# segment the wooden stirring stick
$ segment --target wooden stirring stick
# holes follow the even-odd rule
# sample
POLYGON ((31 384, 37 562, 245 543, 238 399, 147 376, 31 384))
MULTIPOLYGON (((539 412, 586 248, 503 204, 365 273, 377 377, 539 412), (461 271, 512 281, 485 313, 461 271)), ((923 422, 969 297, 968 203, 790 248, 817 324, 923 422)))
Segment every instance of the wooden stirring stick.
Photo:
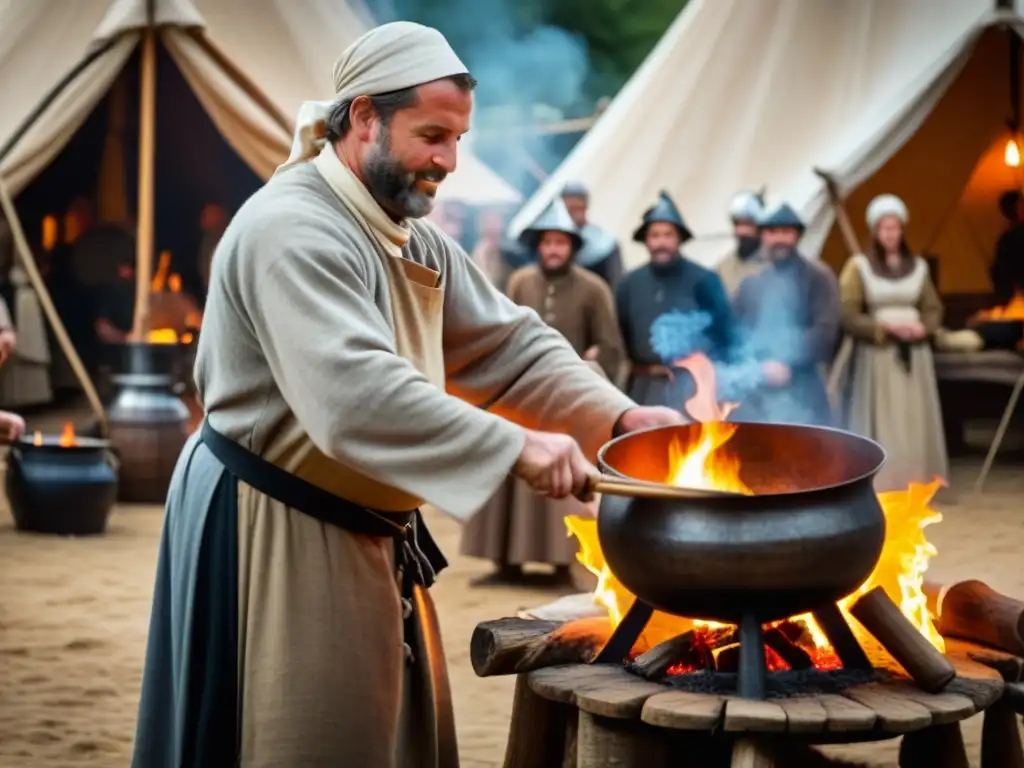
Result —
POLYGON ((582 495, 604 494, 637 498, 694 500, 719 498, 740 497, 744 495, 736 492, 683 487, 635 481, 603 475, 598 475, 590 478, 582 495))

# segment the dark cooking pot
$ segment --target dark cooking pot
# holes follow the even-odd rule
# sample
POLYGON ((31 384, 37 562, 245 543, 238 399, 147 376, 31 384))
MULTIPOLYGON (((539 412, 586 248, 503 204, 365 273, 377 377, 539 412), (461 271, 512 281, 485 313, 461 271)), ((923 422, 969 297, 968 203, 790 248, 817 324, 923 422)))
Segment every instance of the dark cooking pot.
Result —
POLYGON ((5 487, 16 526, 19 530, 62 535, 87 535, 104 533, 111 509, 116 501, 118 482, 118 464, 108 441, 78 436, 75 446, 60 446, 58 437, 48 437, 38 446, 26 437, 12 446, 8 454, 5 487))
POLYGON ((971 323, 970 327, 983 339, 985 349, 1016 350, 1018 344, 1024 336, 1024 321, 1018 320, 984 320, 971 323))
MULTIPOLYGON (((871 441, 842 431, 818 427, 740 422, 734 436, 720 449, 741 461, 740 477, 755 495, 694 500, 602 497, 598 521, 599 540, 607 565, 625 588, 653 607, 676 615, 739 624, 744 612, 751 612, 764 623, 800 614, 840 599, 856 590, 871 574, 882 551, 885 535, 885 518, 871 481, 886 459, 882 447, 871 441)), ((638 431, 610 441, 599 453, 600 468, 609 475, 660 483, 669 475, 670 444, 678 438, 685 448, 696 444, 702 425, 698 423, 638 431)))

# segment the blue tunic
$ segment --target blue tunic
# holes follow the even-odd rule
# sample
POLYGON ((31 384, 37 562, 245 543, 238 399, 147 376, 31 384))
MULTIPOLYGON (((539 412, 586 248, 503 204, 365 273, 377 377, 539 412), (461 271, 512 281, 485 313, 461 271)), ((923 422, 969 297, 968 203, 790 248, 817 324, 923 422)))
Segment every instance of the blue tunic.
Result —
POLYGON ((643 405, 665 405, 679 409, 694 392, 694 385, 688 376, 676 376, 672 379, 651 369, 652 366, 664 366, 665 362, 652 343, 652 327, 658 318, 673 311, 699 318, 704 329, 691 340, 692 349, 681 349, 678 358, 693 352, 703 352, 716 361, 730 358, 735 341, 734 322, 725 290, 718 274, 684 258, 680 258, 668 264, 647 264, 626 274, 616 287, 616 309, 628 356, 635 369, 630 378, 628 393, 634 401, 643 405))
POLYGON ((733 305, 737 321, 750 353, 757 362, 775 361, 787 365, 791 372, 791 382, 785 387, 769 387, 763 384, 743 398, 733 420, 819 425, 831 425, 832 415, 824 381, 823 368, 831 363, 839 336, 841 306, 836 278, 828 267, 808 260, 794 252, 790 257, 774 262, 764 271, 748 277, 741 283, 733 305))

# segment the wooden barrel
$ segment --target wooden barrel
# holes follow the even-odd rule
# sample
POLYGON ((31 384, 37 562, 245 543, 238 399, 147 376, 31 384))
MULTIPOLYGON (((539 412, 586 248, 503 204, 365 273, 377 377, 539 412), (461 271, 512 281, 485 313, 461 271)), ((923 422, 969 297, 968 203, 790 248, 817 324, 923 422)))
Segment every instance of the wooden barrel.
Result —
POLYGON ((109 437, 121 461, 119 501, 133 503, 163 503, 180 452, 189 434, 189 409, 176 392, 179 383, 174 363, 180 358, 180 351, 167 349, 167 345, 150 345, 134 344, 126 361, 128 370, 112 378, 117 391, 108 413, 109 437))

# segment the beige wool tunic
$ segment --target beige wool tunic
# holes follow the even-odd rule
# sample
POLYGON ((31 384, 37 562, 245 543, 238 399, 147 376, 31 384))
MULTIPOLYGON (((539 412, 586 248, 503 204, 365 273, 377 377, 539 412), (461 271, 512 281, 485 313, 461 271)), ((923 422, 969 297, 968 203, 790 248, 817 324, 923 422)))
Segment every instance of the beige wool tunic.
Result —
MULTIPOLYGON (((195 378, 211 426, 247 449, 334 494, 378 510, 407 510, 428 502, 460 518, 468 519, 502 485, 524 445, 522 426, 572 433, 591 457, 609 436, 615 420, 634 404, 589 368, 558 332, 499 293, 456 244, 427 222, 393 223, 328 145, 316 160, 280 172, 238 212, 226 232, 213 261, 210 297, 197 355, 195 378)), ((418 589, 416 603, 422 633, 432 651, 409 672, 403 656, 402 617, 390 541, 370 539, 328 526, 240 484, 238 498, 239 680, 243 766, 451 766, 457 758, 439 749, 451 727, 450 700, 438 673, 444 661, 428 592, 418 589)))
MULTIPOLYGON (((465 526, 461 547, 462 554, 508 564, 543 563, 561 566, 573 563, 577 549, 576 540, 568 535, 564 520, 567 515, 586 513, 583 505, 575 499, 552 500, 535 495, 523 481, 511 477, 465 526)), ((545 274, 536 264, 514 271, 509 280, 507 294, 514 303, 531 308, 548 324, 562 334, 579 355, 595 345, 599 350, 597 366, 612 381, 619 380, 625 361, 624 346, 616 317, 611 290, 602 278, 578 266, 571 266, 567 273, 555 276, 545 274)))

